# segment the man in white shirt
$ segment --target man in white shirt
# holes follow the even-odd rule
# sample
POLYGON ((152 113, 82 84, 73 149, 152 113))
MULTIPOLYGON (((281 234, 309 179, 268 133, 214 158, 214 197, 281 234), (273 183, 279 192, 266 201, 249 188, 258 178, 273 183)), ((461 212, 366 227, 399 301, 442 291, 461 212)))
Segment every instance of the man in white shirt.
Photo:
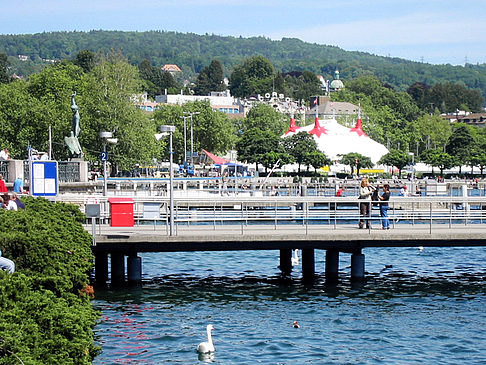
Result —
POLYGON ((0 161, 4 160, 8 160, 10 159, 9 152, 7 148, 4 148, 4 149, 0 151, 0 161))

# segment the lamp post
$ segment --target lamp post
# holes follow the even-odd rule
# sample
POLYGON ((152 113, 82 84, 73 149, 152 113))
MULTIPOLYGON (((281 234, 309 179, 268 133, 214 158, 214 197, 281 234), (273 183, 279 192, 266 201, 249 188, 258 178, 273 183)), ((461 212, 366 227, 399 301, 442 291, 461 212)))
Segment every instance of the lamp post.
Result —
POLYGON ((191 130, 190 130, 191 148, 191 157, 190 155, 191 160, 191 164, 192 166, 194 165, 193 162, 194 153, 193 146, 194 148, 193 139, 193 115, 196 115, 201 113, 199 112, 185 112, 183 113, 189 115, 190 121, 191 119, 190 126, 191 130))
POLYGON ((113 132, 103 131, 99 133, 99 135, 103 140, 103 151, 101 155, 101 159, 103 162, 103 196, 107 196, 107 163, 108 157, 106 147, 107 142, 112 144, 116 144, 119 140, 117 138, 113 138, 113 132))
POLYGON ((412 158, 412 180, 413 182, 415 178, 415 174, 414 157, 414 153, 412 152, 408 152, 408 156, 409 154, 412 158))
POLYGON ((173 152, 172 137, 172 133, 176 130, 175 126, 171 125, 164 125, 160 126, 161 135, 156 135, 156 138, 159 139, 164 135, 169 134, 169 159, 170 163, 169 170, 170 174, 169 193, 169 212, 170 210, 169 232, 170 236, 174 236, 174 216, 173 183, 173 166, 172 168, 173 160, 173 152))
POLYGON ((184 133, 184 163, 187 163, 187 142, 186 123, 186 116, 179 117, 183 119, 184 133))

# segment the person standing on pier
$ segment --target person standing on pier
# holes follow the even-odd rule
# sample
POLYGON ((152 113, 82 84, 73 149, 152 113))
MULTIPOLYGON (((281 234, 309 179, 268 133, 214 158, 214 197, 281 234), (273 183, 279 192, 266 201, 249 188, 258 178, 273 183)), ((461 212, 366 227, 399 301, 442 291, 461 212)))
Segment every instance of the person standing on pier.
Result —
POLYGON ((359 204, 360 210, 360 214, 359 229, 363 229, 366 221, 366 228, 371 229, 370 219, 371 213, 371 196, 374 190, 371 186, 368 179, 364 178, 361 182, 359 194, 359 199, 365 200, 359 204))
POLYGON ((390 187, 388 184, 384 184, 383 187, 383 193, 379 198, 381 202, 380 203, 380 215, 382 219, 382 230, 386 230, 390 229, 390 226, 388 216, 388 212, 389 206, 388 202, 390 197, 390 187))

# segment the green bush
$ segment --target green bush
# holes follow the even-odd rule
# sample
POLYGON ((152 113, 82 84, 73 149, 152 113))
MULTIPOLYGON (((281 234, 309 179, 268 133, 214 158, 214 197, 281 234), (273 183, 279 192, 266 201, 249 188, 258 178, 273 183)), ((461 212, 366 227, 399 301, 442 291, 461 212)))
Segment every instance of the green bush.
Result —
POLYGON ((93 264, 93 256, 91 250, 91 236, 83 228, 84 216, 76 206, 60 203, 52 203, 42 198, 22 198, 26 206, 26 210, 12 211, 0 211, 0 229, 3 233, 0 239, 0 245, 3 255, 15 261, 17 273, 11 274, 0 271, 0 364, 20 364, 19 358, 24 364, 89 364, 100 350, 94 344, 92 330, 99 315, 92 307, 88 297, 82 291, 88 283, 88 274, 93 264))

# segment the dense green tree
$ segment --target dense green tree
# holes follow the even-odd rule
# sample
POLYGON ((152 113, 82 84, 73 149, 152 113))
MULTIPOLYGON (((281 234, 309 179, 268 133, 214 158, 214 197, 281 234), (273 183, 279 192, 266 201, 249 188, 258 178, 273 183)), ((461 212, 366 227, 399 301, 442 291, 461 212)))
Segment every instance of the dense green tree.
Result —
POLYGON ((472 167, 476 167, 480 168, 482 175, 484 169, 486 166, 486 130, 483 128, 479 128, 475 127, 470 129, 474 138, 474 144, 473 144, 468 163, 472 167))
POLYGON ((457 159, 458 165, 461 166, 469 161, 471 156, 471 153, 474 149, 475 141, 471 132, 471 127, 465 124, 459 123, 454 126, 454 130, 449 139, 447 143, 445 151, 450 155, 457 159))
POLYGON ((252 107, 241 124, 240 133, 244 133, 250 129, 257 128, 263 131, 269 131, 279 136, 280 136, 285 132, 288 127, 288 117, 277 111, 270 105, 259 103, 252 107))
POLYGON ((401 171, 405 166, 409 164, 411 160, 411 156, 407 153, 403 151, 395 149, 391 149, 388 153, 381 157, 381 159, 377 163, 390 166, 395 166, 399 171, 397 176, 401 176, 401 171))
POLYGON ((340 160, 340 163, 345 165, 350 166, 352 176, 354 174, 354 170, 356 167, 356 171, 359 176, 359 170, 362 168, 370 168, 374 165, 370 158, 361 154, 354 152, 352 152, 341 156, 340 160))
POLYGON ((236 146, 238 153, 238 160, 250 163, 256 163, 256 167, 258 171, 258 164, 262 164, 266 168, 270 168, 280 159, 282 164, 292 161, 289 155, 282 145, 280 137, 271 131, 267 130, 262 130, 258 128, 253 128, 246 131, 239 139, 236 144, 236 146))
POLYGON ((80 67, 87 73, 91 71, 94 67, 96 63, 96 57, 94 53, 89 50, 83 50, 79 52, 78 53, 74 61, 75 64, 80 67))
POLYGON ((74 90, 81 91, 86 85, 84 81, 85 75, 81 68, 71 63, 58 63, 45 68, 42 72, 31 76, 27 81, 18 80, 9 84, 0 85, 0 123, 3 130, 2 134, 11 148, 12 157, 21 159, 26 158, 27 149, 29 145, 40 151, 48 151, 49 127, 52 126, 53 151, 55 159, 65 159, 69 156, 64 141, 64 137, 69 136, 72 126, 72 114, 70 108, 70 98, 74 90))
POLYGON ((138 67, 143 84, 142 88, 147 92, 149 98, 154 99, 156 95, 163 95, 167 90, 167 93, 173 94, 177 93, 180 88, 171 73, 163 70, 161 68, 153 67, 149 60, 143 60, 138 67))
POLYGON ((7 55, 4 53, 0 53, 0 84, 3 83, 8 83, 9 81, 9 77, 7 72, 7 68, 9 65, 9 63, 7 55))
POLYGON ((419 144, 419 153, 428 148, 442 148, 444 149, 452 133, 452 128, 449 121, 441 117, 439 113, 431 115, 424 115, 420 117, 411 124, 410 128, 414 133, 412 137, 413 141, 411 149, 419 144))
POLYGON ((421 161, 433 167, 438 167, 442 176, 445 169, 449 169, 457 165, 457 161, 454 157, 440 149, 428 149, 423 152, 420 156, 421 161))
POLYGON ((283 145, 288 152, 294 159, 298 166, 298 172, 300 173, 301 169, 301 165, 308 165, 312 162, 317 163, 314 159, 321 158, 322 156, 317 157, 315 153, 319 151, 317 147, 317 143, 312 135, 311 135, 306 132, 300 132, 288 137, 284 137, 283 145))
POLYGON ((284 90, 276 90, 274 84, 276 74, 273 66, 270 61, 263 56, 253 56, 234 68, 230 78, 230 90, 232 95, 238 97, 245 97, 258 94, 264 94, 274 90, 282 92, 284 90))
POLYGON ((425 89, 423 100, 419 106, 426 110, 432 106, 437 109, 442 113, 454 113, 458 110, 462 110, 466 109, 467 111, 480 112, 484 101, 480 91, 469 89, 463 85, 455 83, 448 82, 446 83, 439 83, 425 89))
POLYGON ((308 71, 292 71, 294 72, 287 73, 283 75, 285 83, 285 95, 291 97, 296 100, 309 100, 310 96, 320 95, 322 92, 321 84, 315 73, 308 71))
POLYGON ((332 164, 332 160, 329 158, 322 152, 316 149, 316 150, 309 152, 307 156, 306 157, 306 164, 313 167, 316 172, 319 168, 332 164))
POLYGON ((114 171, 130 169, 137 163, 147 163, 151 161, 158 147, 154 137, 155 129, 153 124, 148 122, 145 114, 134 106, 130 99, 135 94, 140 93, 140 83, 137 68, 128 64, 125 58, 117 53, 110 53, 102 58, 100 62, 88 76, 88 81, 80 99, 81 124, 84 129, 80 138, 82 146, 86 148, 87 158, 97 160, 100 152, 103 148, 103 142, 99 137, 99 131, 115 131, 114 137, 118 138, 118 144, 110 146, 110 162, 115 165, 114 171))
POLYGON ((221 62, 217 60, 212 60, 209 66, 203 68, 196 79, 194 91, 197 95, 207 95, 211 92, 216 91, 214 92, 223 91, 226 89, 226 85, 224 83, 224 77, 223 68, 221 62))
POLYGON ((193 137, 193 152, 199 152, 203 149, 207 150, 213 153, 223 153, 234 146, 235 140, 235 133, 233 124, 227 115, 221 112, 213 110, 208 102, 197 101, 178 106, 167 105, 160 108, 153 115, 154 123, 158 126, 163 124, 176 125, 176 131, 174 134, 174 147, 176 160, 183 162, 184 150, 184 122, 183 117, 186 116, 186 144, 188 151, 190 151, 191 125, 188 113, 198 113, 193 115, 192 121, 193 137))

